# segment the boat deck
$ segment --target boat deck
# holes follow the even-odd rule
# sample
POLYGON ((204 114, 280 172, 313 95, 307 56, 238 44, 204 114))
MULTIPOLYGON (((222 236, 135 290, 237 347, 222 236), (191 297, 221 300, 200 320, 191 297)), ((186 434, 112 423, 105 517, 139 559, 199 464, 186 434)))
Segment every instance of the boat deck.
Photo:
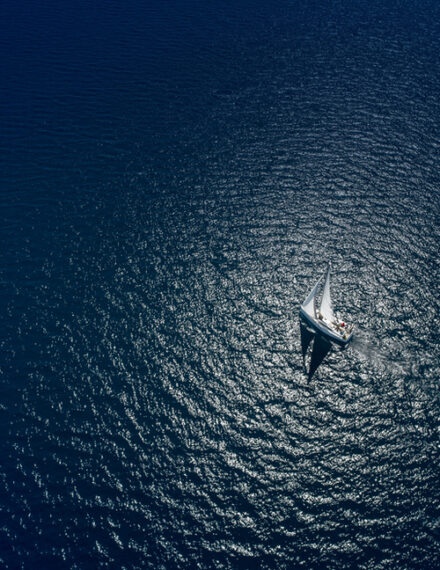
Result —
POLYGON ((303 311, 301 311, 306 320, 321 332, 336 341, 345 344, 351 339, 352 333, 354 327, 340 326, 339 324, 324 318, 325 317, 317 315, 314 317, 312 317, 303 311))

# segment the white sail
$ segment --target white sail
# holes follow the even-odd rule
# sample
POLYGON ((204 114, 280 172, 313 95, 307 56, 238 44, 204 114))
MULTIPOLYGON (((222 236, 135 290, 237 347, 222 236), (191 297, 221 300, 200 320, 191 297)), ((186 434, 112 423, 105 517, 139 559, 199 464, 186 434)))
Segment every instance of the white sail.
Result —
POLYGON ((336 320, 335 316, 333 312, 330 293, 330 263, 327 270, 326 276, 320 308, 320 311, 324 318, 329 321, 332 322, 336 320))
POLYGON ((301 307, 305 313, 314 318, 315 318, 315 299, 317 292, 319 286, 323 276, 321 276, 316 283, 305 300, 301 307))
POLYGON ((346 327, 344 323, 338 320, 333 312, 330 291, 330 263, 327 270, 317 281, 301 306, 300 313, 303 319, 316 330, 318 334, 340 344, 345 345, 349 343, 353 335, 353 326, 346 327), (319 295, 321 284, 324 279, 322 295, 319 295), (318 294, 321 299, 318 309, 317 304, 318 294))

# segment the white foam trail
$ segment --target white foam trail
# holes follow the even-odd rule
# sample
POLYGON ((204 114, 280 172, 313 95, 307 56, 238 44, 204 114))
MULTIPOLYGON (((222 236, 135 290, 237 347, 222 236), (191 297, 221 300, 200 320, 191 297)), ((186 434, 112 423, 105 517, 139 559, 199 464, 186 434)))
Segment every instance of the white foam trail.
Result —
POLYGON ((410 372, 410 364, 397 360, 391 357, 390 354, 386 354, 381 348, 378 340, 372 336, 374 335, 367 331, 357 329, 351 343, 351 347, 356 353, 370 362, 376 369, 395 375, 403 375, 410 372))

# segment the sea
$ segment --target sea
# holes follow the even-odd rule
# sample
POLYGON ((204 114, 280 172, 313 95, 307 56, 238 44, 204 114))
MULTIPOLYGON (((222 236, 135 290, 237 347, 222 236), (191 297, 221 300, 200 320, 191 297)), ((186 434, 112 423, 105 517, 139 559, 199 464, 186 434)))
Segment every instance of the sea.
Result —
POLYGON ((0 567, 8 569, 269 569, 436 569, 440 567, 440 266, 440 2, 433 0, 53 0, 1 0, 0 17, 0 567), (344 350, 309 332, 299 320, 299 306, 330 261, 332 268, 332 301, 341 319, 355 326, 353 339, 344 350))

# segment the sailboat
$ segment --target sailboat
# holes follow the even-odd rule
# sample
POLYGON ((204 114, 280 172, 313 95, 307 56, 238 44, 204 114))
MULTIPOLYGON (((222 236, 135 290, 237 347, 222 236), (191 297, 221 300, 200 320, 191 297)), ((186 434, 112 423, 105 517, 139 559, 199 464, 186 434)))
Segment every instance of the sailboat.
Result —
POLYGON ((330 265, 329 263, 327 269, 324 273, 317 281, 301 306, 300 311, 301 316, 314 328, 320 333, 326 337, 343 345, 348 344, 352 337, 353 333, 353 326, 349 327, 342 321, 336 317, 333 311, 330 293, 330 265), (320 305, 317 308, 317 297, 320 286, 325 277, 320 305))

